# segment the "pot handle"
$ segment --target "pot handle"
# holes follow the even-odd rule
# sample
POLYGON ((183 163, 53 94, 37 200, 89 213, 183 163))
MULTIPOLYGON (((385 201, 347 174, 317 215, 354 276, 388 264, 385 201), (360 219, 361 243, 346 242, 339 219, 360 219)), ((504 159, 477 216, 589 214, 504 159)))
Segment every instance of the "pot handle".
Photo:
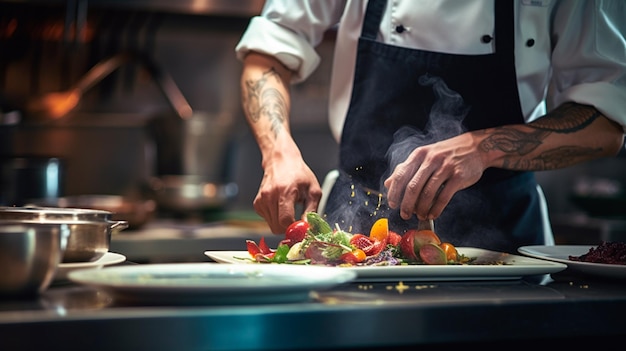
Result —
POLYGON ((121 231, 129 227, 128 221, 107 221, 110 225, 110 229, 113 235, 114 234, 118 233, 121 231))

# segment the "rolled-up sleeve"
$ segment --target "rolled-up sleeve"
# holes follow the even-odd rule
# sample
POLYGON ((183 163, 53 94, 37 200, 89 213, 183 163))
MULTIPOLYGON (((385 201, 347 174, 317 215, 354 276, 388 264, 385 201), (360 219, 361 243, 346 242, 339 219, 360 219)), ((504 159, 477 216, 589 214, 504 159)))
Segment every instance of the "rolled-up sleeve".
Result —
POLYGON ((596 1, 563 1, 557 10, 554 22, 553 79, 552 105, 556 106, 569 101, 594 106, 607 117, 622 125, 626 133, 626 2, 619 0, 600 0, 596 1))
POLYGON ((242 60, 248 52, 253 51, 273 56, 294 72, 292 83, 296 83, 304 80, 310 76, 320 63, 320 57, 314 48, 321 42, 326 31, 339 22, 345 1, 333 1, 275 0, 266 2, 261 15, 252 18, 247 28, 235 49, 237 58, 242 60))

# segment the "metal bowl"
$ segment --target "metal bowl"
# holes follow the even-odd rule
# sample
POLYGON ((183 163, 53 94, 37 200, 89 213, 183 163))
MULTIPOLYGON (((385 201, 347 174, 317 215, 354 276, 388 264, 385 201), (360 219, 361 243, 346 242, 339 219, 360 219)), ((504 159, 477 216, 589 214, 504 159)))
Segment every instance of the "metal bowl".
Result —
POLYGON ((64 224, 69 228, 70 234, 67 245, 62 258, 62 263, 87 262, 96 261, 109 251, 111 235, 128 227, 128 221, 114 221, 110 220, 112 213, 107 211, 86 209, 41 207, 0 207, 0 221, 9 220, 26 224, 41 223, 64 224))
POLYGON ((70 229, 68 225, 63 223, 24 223, 20 221, 0 220, 0 267, 2 267, 2 274, 0 274, 0 295, 18 297, 36 295, 47 289, 53 279, 58 266, 62 259, 70 234, 70 229))
POLYGON ((234 183, 228 183, 224 184, 211 182, 206 180, 199 176, 189 175, 166 175, 152 180, 152 187, 155 192, 157 206, 162 209, 181 212, 212 209, 221 209, 238 194, 238 186, 234 183))

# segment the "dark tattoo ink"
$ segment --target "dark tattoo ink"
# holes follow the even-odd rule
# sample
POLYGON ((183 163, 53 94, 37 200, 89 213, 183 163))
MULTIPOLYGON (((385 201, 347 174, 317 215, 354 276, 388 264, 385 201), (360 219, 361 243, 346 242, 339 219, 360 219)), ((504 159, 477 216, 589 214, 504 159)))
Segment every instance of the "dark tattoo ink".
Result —
POLYGON ((526 125, 532 129, 508 126, 499 127, 480 143, 479 147, 483 152, 498 151, 505 153, 503 168, 522 170, 548 170, 562 168, 569 165, 590 158, 588 157, 602 153, 602 148, 592 148, 573 145, 566 145, 545 151, 531 158, 524 158, 542 145, 543 141, 553 133, 562 134, 574 133, 587 127, 601 115, 594 107, 572 103, 566 103, 542 118, 526 125))
POLYGON ((256 80, 249 80, 245 81, 246 89, 244 101, 244 106, 251 121, 255 123, 259 121, 261 117, 267 117, 271 124, 271 129, 275 136, 279 133, 287 115, 287 105, 284 98, 277 89, 266 87, 267 80, 272 77, 279 81, 278 73, 272 68, 264 73, 260 79, 256 80))
POLYGON ((602 115, 593 107, 572 103, 566 103, 545 116, 529 124, 529 126, 538 129, 559 133, 572 133, 583 129, 592 123, 596 119, 602 115))
POLYGON ((597 154, 601 152, 601 148, 590 148, 575 146, 564 146, 551 150, 547 151, 531 159, 516 159, 516 161, 505 159, 503 165, 505 168, 521 170, 550 170, 562 168, 582 160, 587 159, 589 155, 597 154))
POLYGON ((487 152, 495 150, 501 151, 508 154, 525 155, 531 152, 539 146, 542 142, 550 133, 545 131, 539 130, 528 133, 511 127, 502 127, 497 129, 497 131, 481 142, 479 146, 483 151, 487 152))

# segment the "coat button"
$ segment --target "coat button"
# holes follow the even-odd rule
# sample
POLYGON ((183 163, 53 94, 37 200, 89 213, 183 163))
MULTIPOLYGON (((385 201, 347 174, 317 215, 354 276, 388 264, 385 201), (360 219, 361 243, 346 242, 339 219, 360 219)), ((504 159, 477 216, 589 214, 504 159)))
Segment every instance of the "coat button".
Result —
POLYGON ((486 34, 481 37, 481 42, 484 43, 489 43, 491 42, 493 38, 491 36, 486 34))
POLYGON ((535 42, 535 40, 531 38, 532 39, 528 39, 526 42, 526 46, 528 47, 530 47, 534 46, 535 42))
POLYGON ((403 33, 406 29, 403 25, 399 25, 395 27, 395 31, 398 33, 403 33))

